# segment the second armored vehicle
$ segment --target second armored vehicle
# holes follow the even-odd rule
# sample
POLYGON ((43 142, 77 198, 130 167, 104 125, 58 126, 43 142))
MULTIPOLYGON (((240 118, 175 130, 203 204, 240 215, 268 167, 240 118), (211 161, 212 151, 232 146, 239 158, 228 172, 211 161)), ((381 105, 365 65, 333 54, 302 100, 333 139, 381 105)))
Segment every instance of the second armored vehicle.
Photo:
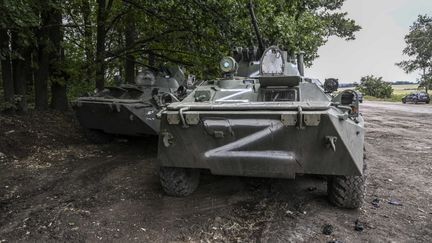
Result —
POLYGON ((95 143, 106 143, 113 139, 113 135, 139 136, 146 135, 157 135, 159 132, 159 121, 156 117, 157 113, 164 107, 170 103, 182 100, 188 93, 188 81, 180 68, 176 66, 165 66, 159 70, 146 70, 142 72, 137 76, 135 84, 124 84, 117 86, 107 87, 100 91, 79 98, 73 102, 73 107, 79 122, 84 129, 86 137, 91 141, 95 143))

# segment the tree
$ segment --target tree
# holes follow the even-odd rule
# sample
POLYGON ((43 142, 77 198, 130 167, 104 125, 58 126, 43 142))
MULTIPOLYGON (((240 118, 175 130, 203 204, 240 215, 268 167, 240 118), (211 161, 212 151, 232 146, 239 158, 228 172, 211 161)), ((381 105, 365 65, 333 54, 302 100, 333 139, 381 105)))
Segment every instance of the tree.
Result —
MULTIPOLYGON (((135 42, 137 37, 135 21, 135 17, 134 14, 129 14, 127 17, 127 22, 126 24, 124 33, 125 37, 125 47, 131 49, 135 42)), ((133 83, 135 79, 135 64, 136 60, 134 55, 130 54, 126 56, 125 65, 125 82, 128 83, 133 83)))
POLYGON ((405 37, 405 41, 407 45, 403 52, 406 55, 411 59, 409 59, 396 64, 400 67, 407 73, 411 73, 415 71, 422 71, 420 86, 426 88, 426 91, 432 87, 432 23, 432 17, 425 15, 419 15, 418 18, 410 28, 410 32, 405 37))
MULTIPOLYGON (((90 3, 90 8, 81 7, 81 11, 77 7, 76 1, 67 1, 68 15, 65 17, 70 25, 77 27, 66 29, 67 48, 68 56, 73 56, 76 63, 82 63, 79 59, 82 55, 83 48, 91 45, 89 40, 92 20, 96 23, 96 34, 94 40, 96 47, 94 68, 96 72, 96 87, 100 89, 106 81, 110 82, 112 75, 121 73, 128 82, 133 81, 134 71, 141 66, 157 66, 162 63, 169 62, 187 66, 188 70, 202 78, 211 78, 219 72, 216 64, 222 56, 229 54, 232 47, 239 46, 249 47, 257 44, 251 24, 246 1, 225 0, 191 1, 170 0, 166 1, 124 0, 120 1, 98 0, 94 6, 90 3), (82 9, 91 10, 84 13, 82 9)), ((332 1, 279 0, 273 1, 255 0, 256 12, 266 46, 279 44, 292 52, 303 50, 307 52, 306 60, 310 65, 317 56, 318 48, 326 43, 328 37, 337 36, 349 40, 354 38, 354 33, 361 28, 344 13, 335 11, 342 7, 344 0, 332 1)), ((86 63, 85 67, 92 66, 86 63)))
POLYGON ((36 9, 40 15, 40 23, 35 32, 37 33, 36 43, 37 57, 37 66, 35 82, 35 108, 38 110, 47 110, 50 99, 50 107, 56 110, 64 111, 68 109, 68 101, 66 91, 66 83, 68 75, 64 67, 64 51, 63 44, 64 38, 62 22, 63 16, 63 5, 61 0, 54 0, 46 1, 38 0, 40 2, 36 9), (49 86, 51 93, 47 92, 49 86))
POLYGON ((1 65, 2 76, 3 84, 4 100, 6 104, 6 108, 10 109, 14 102, 14 83, 12 77, 11 51, 9 47, 10 41, 9 33, 7 29, 1 29, 0 31, 1 65))
POLYGON ((66 110, 68 102, 66 95, 65 71, 63 69, 63 32, 62 15, 63 5, 62 1, 56 0, 43 1, 41 0, 25 1, 21 0, 15 1, 5 0, 0 3, 0 8, 5 15, 0 21, 2 38, 0 38, 1 44, 2 62, 3 68, 7 72, 3 75, 5 95, 5 100, 11 104, 12 109, 25 112, 27 109, 27 97, 30 93, 34 83, 35 99, 35 108, 39 110, 46 110, 48 107, 48 100, 51 98, 51 107, 58 110, 66 110), (50 97, 48 90, 49 85, 51 88, 51 95, 50 97))
POLYGON ((392 97, 393 89, 390 83, 388 82, 383 81, 382 77, 376 77, 372 75, 362 77, 360 83, 357 87, 357 89, 361 92, 366 95, 375 97, 380 98, 388 98, 392 97))
POLYGON ((427 92, 432 89, 432 72, 428 72, 430 73, 424 73, 421 78, 419 85, 420 88, 424 88, 426 91, 427 92))
POLYGON ((63 41, 62 16, 61 0, 51 0, 56 5, 52 5, 49 11, 51 16, 52 28, 49 37, 52 47, 50 67, 51 95, 51 108, 57 110, 64 111, 68 109, 68 101, 66 92, 66 88, 67 82, 69 78, 69 74, 64 70, 64 49, 62 43, 63 41))
POLYGON ((109 13, 113 4, 113 0, 98 0, 97 21, 97 31, 96 54, 96 88, 100 90, 104 89, 105 81, 105 71, 106 65, 105 61, 106 55, 106 39, 108 30, 107 26, 108 16, 109 18, 109 13))
POLYGON ((34 38, 33 31, 34 26, 37 26, 38 18, 34 11, 34 3, 22 0, 16 1, 6 0, 0 2, 0 11, 2 14, 2 18, 0 18, 0 56, 2 69, 2 73, 4 96, 6 107, 9 111, 27 111, 27 98, 26 89, 28 81, 26 79, 32 77, 31 73, 32 71, 31 65, 33 41, 34 38))
MULTIPOLYGON (((120 74, 126 82, 133 82, 136 71, 144 67, 156 67, 167 62, 186 66, 188 70, 199 78, 214 78, 219 71, 216 65, 222 56, 229 54, 231 49, 238 46, 249 47, 257 45, 247 6, 250 0, 196 0, 192 1, 170 0, 153 1, 135 0, 5 0, 0 2, 0 11, 3 15, 0 19, 0 53, 2 72, 4 100, 14 105, 19 97, 26 97, 26 94, 35 96, 35 108, 41 110, 51 108, 63 110, 67 103, 66 91, 71 98, 93 88, 102 89, 113 81, 113 77, 120 74), (30 88, 34 82, 34 93, 30 88), (27 89, 21 84, 27 84, 27 89)), ((345 0, 324 1, 318 0, 254 0, 255 11, 265 46, 278 45, 291 52, 306 51, 306 62, 310 65, 317 56, 318 48, 326 43, 328 37, 335 36, 349 40, 354 39, 354 33, 361 28, 344 13, 339 12, 345 0)))
POLYGON ((12 72, 14 91, 15 96, 14 99, 16 110, 20 112, 27 112, 27 96, 26 92, 27 88, 27 82, 26 78, 29 76, 24 72, 30 70, 29 68, 31 65, 31 51, 29 46, 24 40, 20 32, 12 31, 11 36, 11 48, 14 52, 12 59, 12 72))
MULTIPOLYGON (((36 72, 35 85, 34 83, 35 93, 35 108, 38 110, 43 111, 48 109, 48 98, 49 100, 48 88, 50 57, 50 50, 51 52, 49 37, 50 28, 39 27, 37 31, 37 60, 38 66, 36 72)), ((48 8, 46 4, 42 2, 41 5, 42 9, 40 9, 41 17, 41 26, 51 26, 51 18, 50 14, 47 10, 48 8)))
POLYGON ((83 36, 84 42, 83 46, 85 51, 86 60, 85 64, 86 76, 86 80, 89 84, 95 77, 94 72, 94 66, 95 56, 93 35, 92 20, 92 6, 89 0, 82 0, 80 6, 78 6, 82 15, 83 22, 84 26, 83 36))

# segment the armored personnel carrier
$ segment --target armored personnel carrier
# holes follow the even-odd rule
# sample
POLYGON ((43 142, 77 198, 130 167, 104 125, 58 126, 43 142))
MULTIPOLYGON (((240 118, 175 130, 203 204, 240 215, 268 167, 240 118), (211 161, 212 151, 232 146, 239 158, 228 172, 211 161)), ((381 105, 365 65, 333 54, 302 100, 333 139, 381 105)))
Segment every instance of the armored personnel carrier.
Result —
POLYGON ((169 104, 161 114, 161 121, 158 156, 160 168, 159 174, 162 187, 169 196, 186 196, 197 190, 201 170, 207 170, 216 175, 282 178, 294 179, 297 175, 324 175, 328 177, 328 196, 331 202, 340 207, 347 208, 357 208, 362 205, 365 191, 366 169, 364 158, 364 121, 359 109, 357 93, 348 89, 335 97, 330 94, 338 89, 338 79, 327 79, 323 86, 304 77, 304 67, 303 54, 291 57, 288 53, 275 46, 265 49, 258 30, 252 6, 250 5, 252 20, 259 42, 259 49, 251 48, 235 48, 232 57, 223 58, 219 65, 224 77, 219 79, 206 81, 180 102, 169 104))
POLYGON ((363 157, 364 123, 354 91, 346 90, 333 99, 329 94, 337 89, 337 81, 329 78, 324 86, 332 90, 325 90, 317 84, 305 81, 303 74, 302 56, 299 56, 297 64, 291 62, 286 52, 282 51, 277 47, 269 47, 257 62, 254 50, 237 50, 236 58, 229 57, 222 59, 220 66, 224 73, 224 78, 208 81, 198 87, 182 101, 170 104, 162 113, 158 157, 160 165, 160 180, 163 188, 167 194, 175 196, 185 196, 194 192, 198 185, 201 169, 208 169, 212 174, 219 175, 284 178, 294 179, 298 175, 311 174, 328 176, 328 198, 337 206, 348 208, 357 208, 362 205, 365 189, 365 163, 363 157))
POLYGON ((84 129, 86 137, 92 142, 97 143, 106 143, 113 139, 115 135, 137 136, 150 135, 157 135, 159 132, 159 121, 155 116, 162 108, 171 103, 182 100, 190 92, 187 88, 189 84, 186 83, 192 80, 186 80, 184 73, 178 66, 165 66, 158 70, 152 70, 148 69, 142 72, 137 75, 135 84, 122 84, 117 86, 107 87, 103 90, 81 97, 74 101, 72 105, 76 113, 79 123, 84 129))

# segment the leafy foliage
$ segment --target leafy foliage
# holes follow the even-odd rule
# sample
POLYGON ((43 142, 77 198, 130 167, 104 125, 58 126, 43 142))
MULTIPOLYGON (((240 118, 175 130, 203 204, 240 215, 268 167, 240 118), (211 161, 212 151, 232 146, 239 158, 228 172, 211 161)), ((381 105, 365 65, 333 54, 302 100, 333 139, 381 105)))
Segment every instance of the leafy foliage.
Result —
POLYGON ((0 3, 0 11, 2 14, 2 18, 0 18, 0 28, 7 28, 16 29, 20 28, 33 26, 37 26, 38 22, 38 18, 37 14, 34 10, 37 4, 37 1, 13 0, 2 0, 0 3))
POLYGON ((390 83, 388 82, 383 81, 382 77, 376 77, 372 75, 367 76, 363 77, 362 76, 360 84, 357 86, 357 90, 358 90, 364 94, 364 95, 371 96, 378 98, 388 98, 392 97, 393 89, 390 83))
MULTIPOLYGON (((144 53, 153 52, 159 59, 175 61, 195 66, 196 70, 209 69, 222 56, 228 54, 231 48, 238 46, 250 46, 258 44, 251 23, 247 6, 248 1, 220 0, 194 1, 167 0, 150 2, 143 0, 122 0, 126 5, 140 10, 136 16, 140 35, 133 50, 124 50, 129 52, 144 53)), ((255 10, 265 44, 268 46, 277 44, 293 52, 302 50, 306 52, 306 60, 310 65, 317 56, 318 48, 326 43, 328 37, 337 36, 349 40, 354 39, 354 33, 361 28, 352 20, 346 17, 346 13, 340 13, 335 11, 342 7, 344 0, 331 1, 281 0, 270 1, 262 0, 255 0, 255 10)), ((120 55, 125 52, 113 51, 120 55)))
POLYGON ((427 91, 432 89, 432 72, 428 72, 430 73, 424 73, 426 74, 422 75, 421 80, 419 86, 421 88, 425 88, 426 90, 427 91))
POLYGON ((425 15, 420 15, 414 24, 410 27, 410 31, 408 35, 406 35, 405 39, 407 46, 404 50, 403 53, 411 58, 410 59, 396 64, 405 70, 408 73, 410 73, 418 70, 423 72, 421 79, 421 87, 428 89, 432 88, 432 17, 425 15))
MULTIPOLYGON (((136 72, 146 67, 156 67, 166 62, 183 65, 192 73, 203 79, 212 78, 218 74, 217 64, 221 57, 229 54, 231 49, 238 46, 249 47, 258 45, 252 26, 248 8, 249 0, 193 0, 189 1, 171 0, 148 1, 144 0, 24 0, 2 0, 0 4, 0 11, 4 14, 0 21, 0 29, 19 34, 24 46, 32 48, 33 64, 34 73, 39 70, 38 56, 41 52, 41 46, 47 46, 46 52, 59 47, 50 47, 50 39, 43 35, 60 26, 63 37, 61 44, 62 54, 62 63, 56 63, 56 73, 67 78, 58 83, 67 85, 70 98, 89 90, 95 85, 95 80, 100 78, 96 71, 103 64, 104 81, 109 83, 117 76, 125 76, 125 61, 133 58, 136 72), (62 26, 48 24, 43 20, 53 8, 62 12, 62 26), (97 40, 101 33, 106 35, 102 57, 97 47, 97 40), (126 32, 131 29, 136 34, 132 43, 127 43, 126 32), (104 5, 104 18, 98 21, 97 12, 104 5), (103 24, 103 33, 99 27, 103 24)), ((257 19, 266 46, 277 45, 292 52, 305 51, 307 64, 311 65, 314 59, 318 57, 318 48, 326 43, 330 35, 350 40, 355 38, 354 34, 362 28, 340 10, 346 0, 254 0, 257 19)), ((3 46, 0 54, 10 51, 8 47, 3 46)))

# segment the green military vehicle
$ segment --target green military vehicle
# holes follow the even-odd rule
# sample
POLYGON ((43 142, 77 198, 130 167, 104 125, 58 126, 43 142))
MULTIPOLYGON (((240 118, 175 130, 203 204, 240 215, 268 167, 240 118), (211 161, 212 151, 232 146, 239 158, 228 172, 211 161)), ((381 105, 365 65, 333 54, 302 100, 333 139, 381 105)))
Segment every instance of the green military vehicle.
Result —
POLYGON ((250 6, 252 21, 259 40, 259 49, 251 48, 236 48, 233 52, 233 57, 226 57, 219 64, 224 76, 219 79, 206 81, 180 102, 173 103, 166 107, 161 114, 158 157, 160 168, 159 174, 162 187, 169 196, 186 196, 197 190, 201 170, 208 170, 215 175, 282 178, 294 179, 297 175, 324 175, 328 177, 328 196, 331 202, 340 207, 347 208, 357 208, 362 205, 365 193, 366 165, 364 158, 364 121, 359 109, 359 100, 355 91, 347 90, 334 97, 330 94, 338 89, 337 79, 327 79, 323 86, 304 77, 304 67, 303 54, 292 56, 275 46, 264 49, 253 12, 252 6, 250 6))
POLYGON ((139 73, 134 84, 122 84, 115 86, 106 87, 102 90, 80 97, 73 102, 72 107, 74 108, 78 121, 83 128, 86 136, 91 142, 99 144, 109 142, 116 136, 137 136, 158 135, 159 131, 159 121, 156 117, 157 113, 164 107, 173 102, 179 101, 185 97, 192 91, 188 89, 192 84, 193 80, 186 78, 182 70, 177 66, 170 66, 166 65, 158 69, 147 69, 139 73))

